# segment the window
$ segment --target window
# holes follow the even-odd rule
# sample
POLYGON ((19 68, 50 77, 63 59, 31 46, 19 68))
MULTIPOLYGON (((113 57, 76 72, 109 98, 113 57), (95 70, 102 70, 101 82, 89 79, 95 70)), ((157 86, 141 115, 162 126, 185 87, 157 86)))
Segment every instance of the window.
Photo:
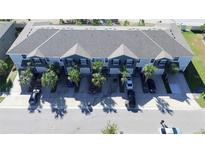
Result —
POLYGON ((49 58, 44 59, 48 62, 50 61, 49 58))
POLYGON ((114 66, 118 66, 119 64, 119 59, 113 59, 113 64, 114 66))
POLYGON ((36 58, 32 58, 32 60, 36 66, 37 65, 46 64, 46 63, 44 59, 36 58))
POLYGON ((87 60, 85 59, 80 59, 80 64, 83 65, 87 65, 87 60))
POLYGON ((154 63, 154 59, 151 59, 151 63, 154 63))
POLYGON ((158 61, 158 66, 160 67, 164 67, 167 62, 167 60, 165 59, 161 59, 163 60, 158 61))
POLYGON ((138 59, 137 61, 136 59, 136 63, 140 63, 140 59, 138 59))
POLYGON ((126 62, 127 67, 128 66, 132 66, 133 64, 133 59, 127 59, 126 62))
POLYGON ((24 60, 27 56, 25 55, 21 55, 24 60))
POLYGON ((179 57, 174 57, 174 61, 178 61, 179 59, 179 57))

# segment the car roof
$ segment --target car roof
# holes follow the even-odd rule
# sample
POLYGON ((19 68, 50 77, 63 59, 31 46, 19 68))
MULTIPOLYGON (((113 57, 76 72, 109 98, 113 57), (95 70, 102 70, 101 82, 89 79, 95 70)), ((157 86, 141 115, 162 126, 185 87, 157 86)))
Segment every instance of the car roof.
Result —
POLYGON ((169 128, 160 128, 160 133, 164 132, 165 130, 166 134, 181 134, 182 133, 180 129, 179 128, 171 127, 169 128))

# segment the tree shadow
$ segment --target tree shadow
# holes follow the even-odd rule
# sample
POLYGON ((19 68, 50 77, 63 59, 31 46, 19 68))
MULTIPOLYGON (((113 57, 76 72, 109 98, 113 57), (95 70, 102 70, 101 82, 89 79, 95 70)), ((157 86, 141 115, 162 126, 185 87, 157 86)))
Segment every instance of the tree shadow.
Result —
POLYGON ((104 97, 106 98, 102 98, 100 102, 101 106, 102 104, 103 110, 104 112, 109 113, 117 113, 117 110, 113 107, 117 104, 116 103, 111 97, 104 97))
POLYGON ((86 115, 90 115, 93 110, 91 102, 86 101, 82 101, 81 99, 81 104, 79 105, 79 109, 80 108, 82 113, 84 113, 86 115))
POLYGON ((164 114, 167 113, 171 115, 173 115, 173 111, 174 110, 170 109, 169 104, 163 99, 158 97, 154 97, 156 98, 157 106, 160 112, 164 114))
POLYGON ((57 119, 59 118, 63 119, 64 116, 67 112, 67 106, 65 102, 65 100, 63 96, 53 97, 49 97, 49 95, 43 95, 41 99, 43 104, 45 101, 49 103, 51 108, 51 112, 55 114, 55 118, 57 119))

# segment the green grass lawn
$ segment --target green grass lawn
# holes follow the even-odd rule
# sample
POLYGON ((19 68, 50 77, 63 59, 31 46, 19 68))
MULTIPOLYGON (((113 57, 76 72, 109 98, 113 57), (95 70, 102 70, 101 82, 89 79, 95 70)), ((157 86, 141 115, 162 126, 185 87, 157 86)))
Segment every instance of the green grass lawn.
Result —
POLYGON ((1 97, 0 95, 0 104, 5 98, 6 97, 1 97))
POLYGON ((194 89, 198 87, 203 87, 205 84, 205 46, 202 41, 201 39, 201 35, 193 33, 194 32, 184 32, 183 35, 187 41, 191 48, 194 54, 192 61, 193 62, 189 64, 184 74, 189 86, 191 91, 193 92, 194 89))
POLYGON ((203 108, 205 108, 205 100, 201 97, 200 96, 197 100, 198 104, 203 108))

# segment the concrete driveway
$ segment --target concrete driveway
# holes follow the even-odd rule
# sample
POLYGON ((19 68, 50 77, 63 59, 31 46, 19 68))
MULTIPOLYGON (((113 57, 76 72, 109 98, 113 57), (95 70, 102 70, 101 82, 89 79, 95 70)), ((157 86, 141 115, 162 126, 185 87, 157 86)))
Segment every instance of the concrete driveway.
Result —
POLYGON ((169 75, 168 77, 168 81, 173 94, 184 94, 191 93, 185 78, 183 74, 184 73, 178 73, 174 75, 169 75))

